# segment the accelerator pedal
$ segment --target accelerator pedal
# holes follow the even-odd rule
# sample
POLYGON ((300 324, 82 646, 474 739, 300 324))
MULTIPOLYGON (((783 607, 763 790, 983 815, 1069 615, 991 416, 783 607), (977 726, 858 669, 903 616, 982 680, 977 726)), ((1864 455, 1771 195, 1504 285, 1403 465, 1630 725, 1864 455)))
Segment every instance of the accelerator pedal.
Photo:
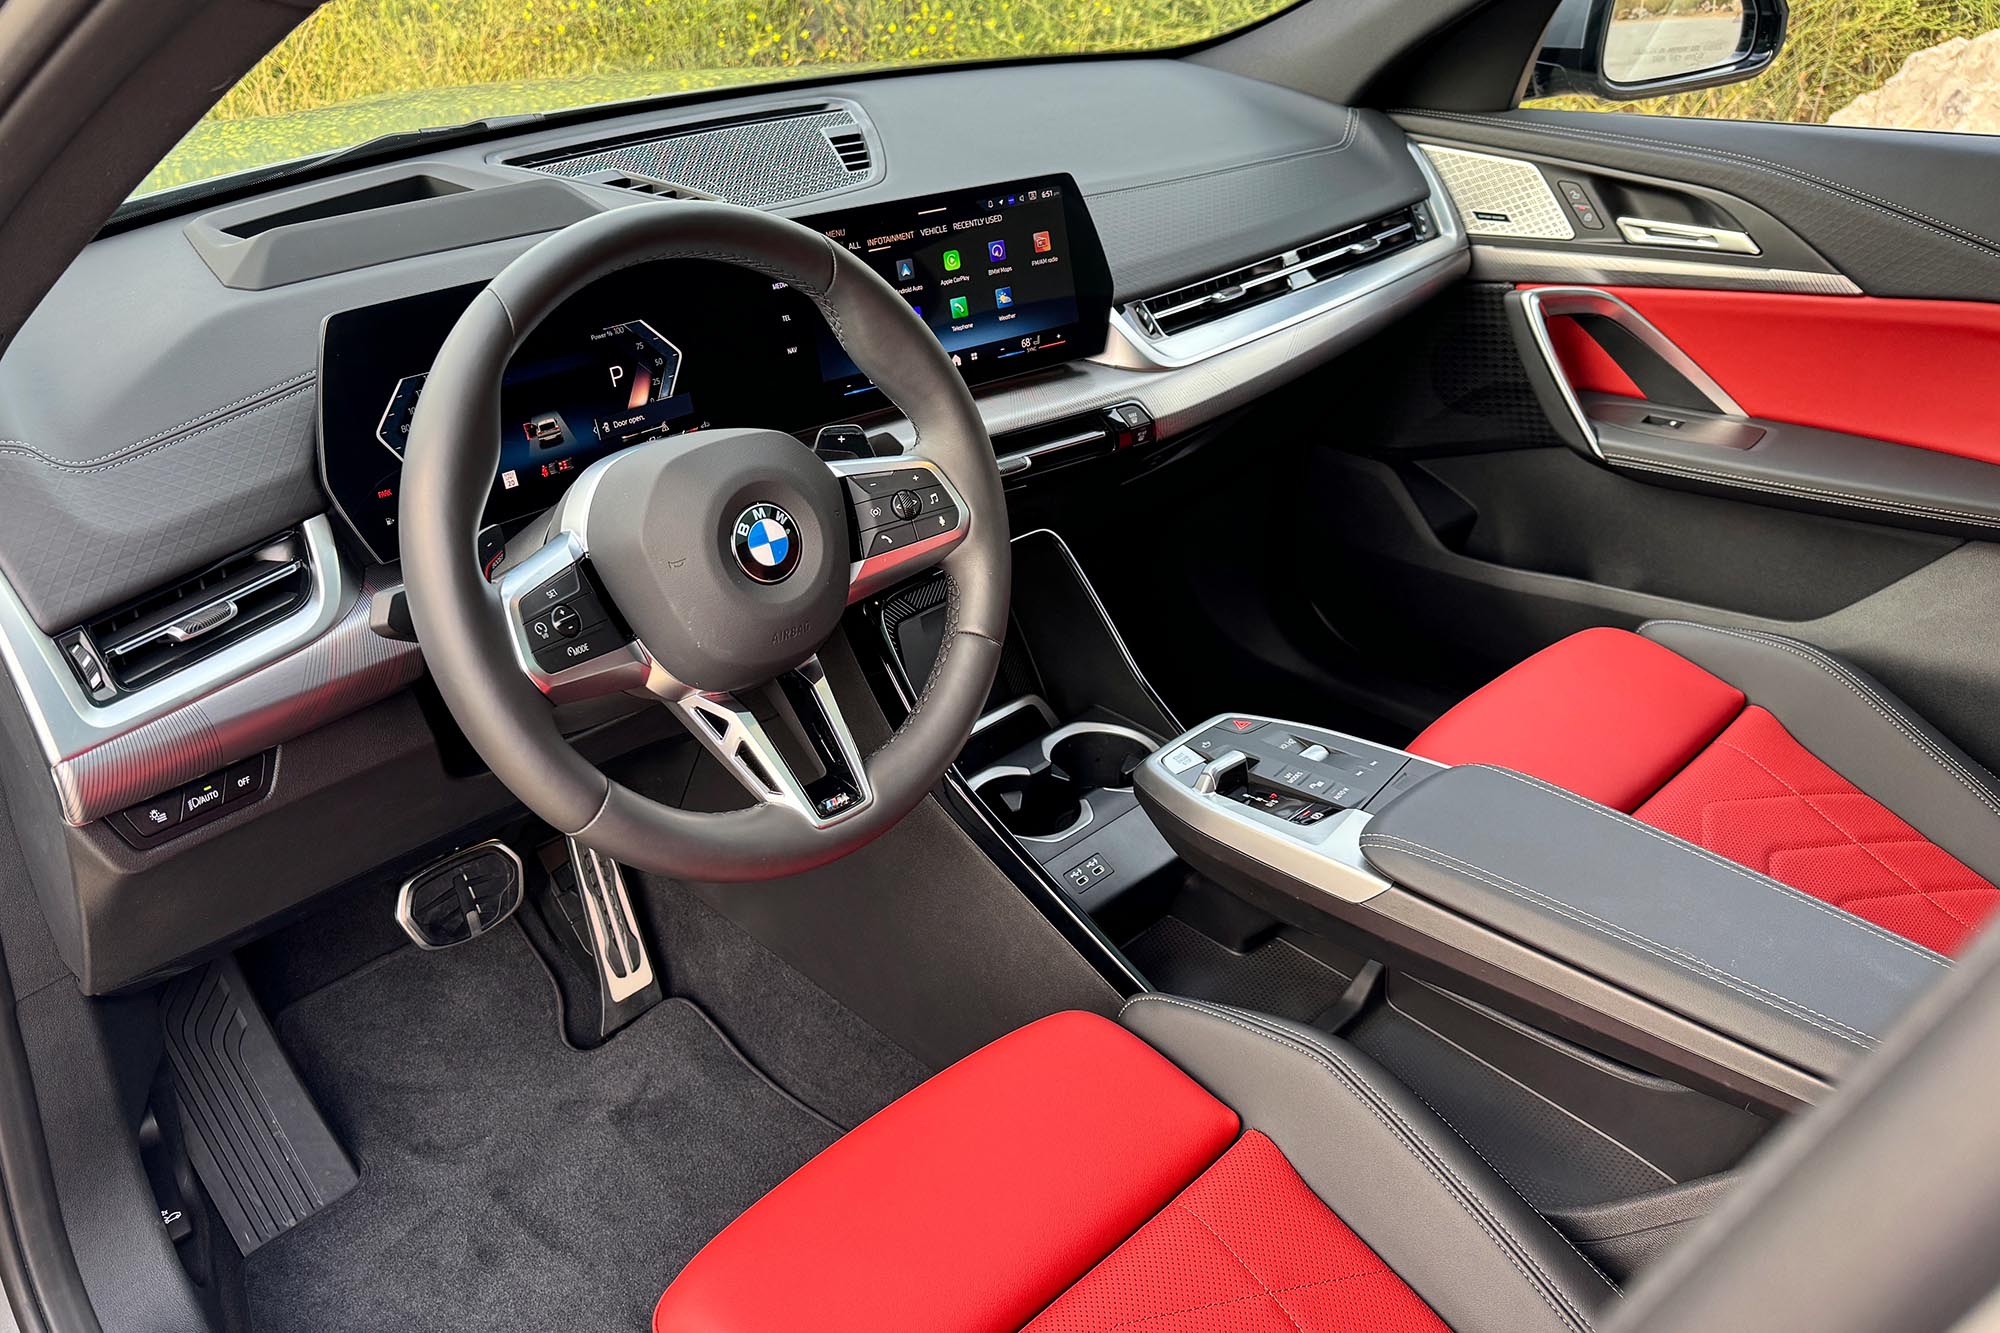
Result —
POLYGON ((166 1049, 174 1071, 179 1112, 190 1158, 200 1179, 242 1254, 247 1255, 353 1189, 359 1174, 298 1077, 233 957, 181 976, 168 985, 163 1006, 166 1049))

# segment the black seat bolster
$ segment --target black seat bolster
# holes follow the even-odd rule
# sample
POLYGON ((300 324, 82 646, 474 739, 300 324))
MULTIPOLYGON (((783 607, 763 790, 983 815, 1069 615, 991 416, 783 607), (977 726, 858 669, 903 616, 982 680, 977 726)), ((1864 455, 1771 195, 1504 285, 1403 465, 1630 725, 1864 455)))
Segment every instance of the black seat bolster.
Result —
POLYGON ((2000 883, 2000 781, 1867 672, 1812 645, 1779 635, 1661 619, 1645 624, 1638 632, 1742 690, 1748 701, 1769 711, 1798 742, 1850 782, 1991 883, 2000 883))
POLYGON ((1348 1044, 1300 1025, 1223 1006, 1156 994, 1135 997, 1122 1012, 1125 1026, 1164 1054, 1281 1149, 1304 1180, 1450 1326, 1465 1333, 1588 1333, 1596 1315, 1620 1298, 1616 1287, 1547 1223, 1421 1100, 1348 1044))
POLYGON ((1869 922, 1632 818, 1520 773, 1479 764, 1449 769, 1411 790, 1360 833, 1360 846, 1371 866, 1409 892, 1824 1079, 1831 1079, 1874 1046, 1893 1019, 1949 971, 1949 960, 1869 922))

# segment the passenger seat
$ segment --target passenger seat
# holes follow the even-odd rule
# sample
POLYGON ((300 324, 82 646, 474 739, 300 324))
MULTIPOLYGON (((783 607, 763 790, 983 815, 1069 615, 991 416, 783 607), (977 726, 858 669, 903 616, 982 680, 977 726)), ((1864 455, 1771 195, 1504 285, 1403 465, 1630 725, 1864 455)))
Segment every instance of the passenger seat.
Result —
POLYGON ((1526 772, 1719 854, 1941 953, 1958 953, 2000 903, 2000 781, 1865 673, 1807 644, 1777 635, 1658 620, 1634 632, 1605 628, 1580 631, 1525 660, 1445 713, 1410 746, 1414 753, 1447 764, 1483 763, 1526 772))

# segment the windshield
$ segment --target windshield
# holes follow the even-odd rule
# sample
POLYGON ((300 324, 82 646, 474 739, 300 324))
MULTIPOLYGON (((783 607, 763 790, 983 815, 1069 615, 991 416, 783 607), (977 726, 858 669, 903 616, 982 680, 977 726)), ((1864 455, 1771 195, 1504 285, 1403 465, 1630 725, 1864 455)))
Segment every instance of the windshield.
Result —
POLYGON ((134 193, 143 194, 344 147, 385 134, 525 112, 548 111, 791 76, 984 59, 1169 48, 1217 36, 1266 16, 1291 0, 776 0, 332 0, 307 19, 221 99, 134 193))

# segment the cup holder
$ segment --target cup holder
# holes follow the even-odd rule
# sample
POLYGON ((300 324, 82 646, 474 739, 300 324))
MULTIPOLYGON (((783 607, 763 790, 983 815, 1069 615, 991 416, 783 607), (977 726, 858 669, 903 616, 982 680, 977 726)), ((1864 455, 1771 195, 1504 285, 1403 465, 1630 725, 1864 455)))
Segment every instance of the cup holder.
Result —
POLYGON ((1089 822, 1093 814, 1088 797, 1094 791, 1129 791, 1133 772, 1155 746, 1144 734, 1111 724, 1074 723, 1054 731, 1028 750, 1028 758, 1011 760, 978 777, 973 788, 1005 827, 1019 838, 1057 842, 1089 822))
POLYGON ((1083 789, 1127 790, 1132 786, 1132 774, 1155 747, 1148 741, 1126 731, 1095 727, 1065 734, 1047 751, 1051 766, 1068 775, 1073 782, 1083 789))
POLYGON ((1065 776, 1047 767, 1032 773, 1011 770, 987 779, 975 789, 1008 829, 1021 838, 1059 838, 1088 816, 1081 791, 1065 776))

